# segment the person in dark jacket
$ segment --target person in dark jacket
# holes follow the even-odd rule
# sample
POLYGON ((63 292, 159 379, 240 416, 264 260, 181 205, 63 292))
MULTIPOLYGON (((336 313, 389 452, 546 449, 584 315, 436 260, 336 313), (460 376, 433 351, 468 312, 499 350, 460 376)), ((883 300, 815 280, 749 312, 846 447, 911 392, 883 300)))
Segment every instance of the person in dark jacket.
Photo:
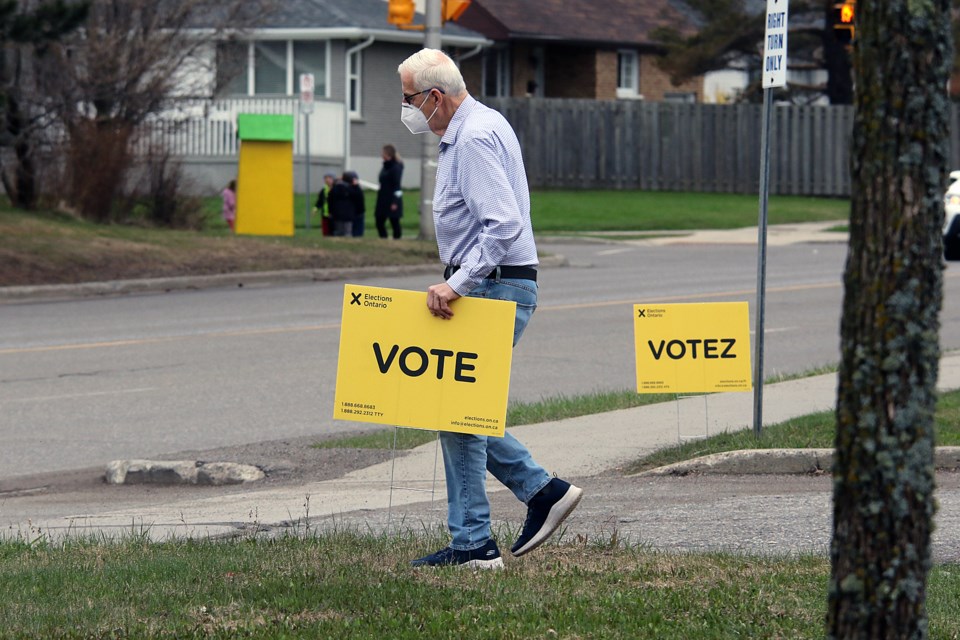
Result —
POLYGON ((351 192, 351 186, 348 181, 348 176, 346 172, 341 179, 334 182, 327 196, 327 204, 333 224, 333 235, 338 237, 351 236, 355 217, 355 207, 354 198, 351 192))
POLYGON ((348 171, 343 174, 343 180, 347 185, 353 207, 354 213, 351 235, 354 237, 363 237, 365 229, 365 201, 358 175, 355 171, 348 171))
POLYGON ((383 166, 379 174, 379 183, 380 187, 377 197, 375 209, 375 220, 378 233, 380 238, 388 238, 386 223, 389 219, 392 229, 392 237, 399 240, 402 234, 400 222, 403 212, 401 184, 404 166, 393 145, 387 144, 382 149, 383 166))

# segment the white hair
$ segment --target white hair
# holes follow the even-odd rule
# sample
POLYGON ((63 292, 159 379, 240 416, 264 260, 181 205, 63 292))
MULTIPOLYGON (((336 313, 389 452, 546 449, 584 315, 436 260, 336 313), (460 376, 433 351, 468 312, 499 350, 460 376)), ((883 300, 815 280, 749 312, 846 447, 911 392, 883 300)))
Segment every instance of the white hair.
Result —
POLYGON ((398 66, 398 73, 402 75, 409 75, 414 89, 423 90, 435 87, 440 89, 447 95, 454 97, 460 96, 466 92, 466 88, 461 72, 452 59, 446 54, 439 50, 424 48, 409 57, 398 66))

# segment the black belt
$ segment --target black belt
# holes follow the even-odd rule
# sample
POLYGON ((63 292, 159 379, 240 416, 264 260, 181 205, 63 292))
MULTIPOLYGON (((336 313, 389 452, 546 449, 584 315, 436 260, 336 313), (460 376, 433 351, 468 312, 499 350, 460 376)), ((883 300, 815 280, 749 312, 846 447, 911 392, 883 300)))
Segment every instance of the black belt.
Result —
MULTIPOLYGON (((537 281, 537 272, 536 268, 527 266, 503 265, 497 267, 486 276, 485 279, 499 279, 504 278, 511 279, 524 279, 537 281)), ((444 279, 448 279, 461 268, 459 265, 450 265, 445 268, 444 275, 444 279)))

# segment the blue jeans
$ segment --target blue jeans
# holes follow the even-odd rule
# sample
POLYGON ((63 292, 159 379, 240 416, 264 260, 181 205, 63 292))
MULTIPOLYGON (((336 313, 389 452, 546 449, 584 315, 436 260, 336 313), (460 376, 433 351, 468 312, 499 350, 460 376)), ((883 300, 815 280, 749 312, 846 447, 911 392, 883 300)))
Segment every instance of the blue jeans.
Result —
MULTIPOLYGON (((550 482, 550 476, 544 469, 535 463, 526 447, 508 432, 501 438, 449 432, 441 432, 439 437, 443 454, 448 500, 448 524, 452 537, 451 547, 458 550, 469 550, 481 547, 491 536, 490 509, 485 487, 487 470, 519 499, 525 503, 550 482)), ((513 345, 518 342, 537 305, 537 286, 535 281, 518 279, 491 280, 487 279, 471 292, 469 296, 513 301, 517 303, 513 345)))

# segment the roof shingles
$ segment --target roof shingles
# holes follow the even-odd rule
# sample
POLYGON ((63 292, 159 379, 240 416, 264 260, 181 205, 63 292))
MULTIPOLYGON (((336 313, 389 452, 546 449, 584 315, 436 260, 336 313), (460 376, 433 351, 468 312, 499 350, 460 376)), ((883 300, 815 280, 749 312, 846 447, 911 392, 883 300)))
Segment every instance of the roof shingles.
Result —
MULTIPOLYGON (((677 3, 666 0, 472 0, 503 26, 513 40, 537 39, 646 45, 652 44, 648 34, 657 27, 670 26, 682 32, 687 32, 695 29, 696 17, 677 8, 677 3)), ((470 26, 469 7, 462 20, 463 26, 470 26)))

